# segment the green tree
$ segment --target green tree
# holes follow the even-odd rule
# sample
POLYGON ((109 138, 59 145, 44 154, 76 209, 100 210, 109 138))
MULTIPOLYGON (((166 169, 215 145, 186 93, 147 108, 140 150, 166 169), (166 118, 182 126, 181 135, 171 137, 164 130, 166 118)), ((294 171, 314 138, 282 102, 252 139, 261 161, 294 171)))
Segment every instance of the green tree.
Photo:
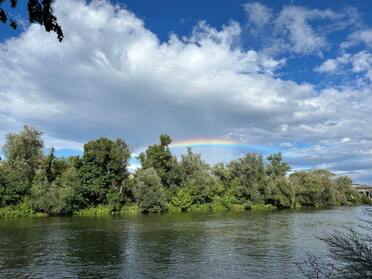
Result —
POLYGON ((194 201, 194 198, 190 190, 186 188, 180 188, 178 192, 171 198, 171 201, 174 206, 178 208, 181 208, 182 211, 187 211, 187 209, 191 206, 194 201))
POLYGON ((338 204, 344 205, 355 201, 359 199, 360 195, 353 187, 352 184, 352 179, 346 176, 340 176, 342 177, 338 177, 334 180, 335 188, 335 200, 336 200, 338 204))
MULTIPOLYGON (((43 26, 47 32, 51 31, 56 33, 57 37, 60 42, 62 41, 64 37, 62 29, 59 25, 56 17, 53 13, 52 4, 52 0, 44 0, 40 1, 36 0, 28 0, 27 5, 28 15, 30 23, 38 23, 43 26)), ((10 8, 16 8, 19 0, 0 0, 0 20, 2 23, 6 23, 9 21, 10 26, 14 29, 18 28, 17 27, 17 21, 6 12, 3 7, 3 4, 8 2, 10 4, 10 8)))
POLYGON ((59 158, 54 155, 54 148, 52 148, 49 155, 45 158, 42 164, 42 169, 44 170, 44 174, 48 182, 52 182, 62 175, 65 171, 71 167, 71 163, 68 159, 64 158, 59 158))
POLYGON ((141 153, 137 158, 141 162, 142 169, 154 168, 157 173, 161 179, 162 184, 166 187, 169 187, 171 183, 169 182, 170 172, 176 164, 176 159, 172 155, 170 151, 168 146, 172 141, 169 135, 165 134, 161 134, 159 138, 160 138, 160 143, 148 147, 146 151, 141 153))
POLYGON ((295 199, 295 189, 292 182, 285 177, 283 176, 279 176, 274 179, 271 183, 271 193, 270 198, 267 199, 267 203, 273 204, 274 205, 279 208, 294 208, 296 200, 295 199))
POLYGON ((122 139, 118 139, 115 141, 105 138, 101 138, 99 139, 90 141, 84 145, 84 153, 80 163, 76 160, 77 165, 81 164, 79 171, 82 182, 89 190, 89 198, 93 205, 104 204, 108 204, 108 195, 113 199, 112 194, 109 193, 119 193, 124 194, 125 190, 125 180, 129 174, 127 167, 131 152, 129 147, 122 139))
POLYGON ((42 132, 39 131, 32 127, 25 125, 23 130, 18 133, 8 133, 6 136, 6 141, 3 147, 4 154, 6 158, 6 163, 2 171, 2 175, 5 186, 3 199, 3 203, 8 204, 15 203, 28 193, 33 181, 36 172, 39 168, 43 157, 42 151, 43 145, 43 141, 41 138, 42 132))
POLYGON ((193 203, 202 203, 211 202, 213 198, 210 194, 211 194, 211 189, 213 189, 217 182, 216 178, 212 174, 210 166, 203 160, 200 153, 193 153, 191 148, 188 146, 186 155, 181 155, 181 160, 179 164, 181 183, 181 187, 185 188, 193 198, 193 203))
POLYGON ((254 204, 263 204, 266 195, 268 195, 267 190, 268 190, 267 183, 265 165, 264 167, 263 159, 261 154, 252 153, 248 153, 237 161, 233 161, 227 166, 230 170, 231 174, 232 183, 235 187, 237 198, 247 201, 254 204))
POLYGON ((3 170, 3 166, 1 166, 0 169, 0 207, 1 207, 5 206, 8 202, 7 192, 7 188, 5 179, 3 170))
POLYGON ((280 152, 276 154, 270 155, 266 159, 271 163, 266 165, 266 173, 268 177, 269 181, 268 186, 268 190, 266 191, 265 202, 276 206, 280 208, 286 208, 295 206, 295 190, 293 184, 286 177, 287 172, 290 170, 290 166, 286 163, 282 162, 282 156, 280 152))
POLYGON ((280 152, 279 153, 267 156, 267 160, 271 163, 267 166, 267 170, 266 171, 268 176, 275 178, 276 177, 282 177, 286 176, 287 172, 290 170, 290 166, 286 163, 282 162, 282 156, 280 152))
POLYGON ((32 209, 38 212, 44 212, 53 215, 62 215, 71 214, 75 211, 86 207, 88 203, 84 189, 81 184, 77 171, 74 167, 70 167, 52 181, 48 181, 43 175, 40 175, 40 179, 35 180, 31 188, 31 194, 30 205, 32 209))
POLYGON ((156 170, 153 167, 145 169, 142 169, 137 172, 136 183, 133 190, 135 198, 139 206, 143 212, 160 212, 165 210, 167 206, 164 187, 161 182, 161 179, 156 170))
POLYGON ((293 183, 296 190, 296 200, 302 205, 307 206, 311 206, 320 205, 322 198, 322 194, 324 189, 322 183, 321 178, 317 175, 312 172, 304 171, 293 172, 289 177, 290 181, 293 183))

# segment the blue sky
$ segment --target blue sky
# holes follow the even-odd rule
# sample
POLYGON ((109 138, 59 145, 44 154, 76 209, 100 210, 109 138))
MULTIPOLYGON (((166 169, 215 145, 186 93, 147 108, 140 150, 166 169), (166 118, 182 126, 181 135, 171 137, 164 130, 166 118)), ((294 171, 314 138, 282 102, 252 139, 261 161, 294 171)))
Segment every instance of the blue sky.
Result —
MULTIPOLYGON (((372 19, 369 15, 372 10, 372 1, 268 1, 243 1, 239 0, 199 1, 143 0, 109 1, 56 0, 53 7, 65 34, 64 42, 59 43, 55 35, 44 32, 40 26, 27 24, 22 7, 11 12, 20 22, 19 30, 14 31, 5 25, 0 25, 0 146, 4 142, 6 133, 20 131, 24 124, 31 125, 44 132, 45 147, 55 147, 58 155, 79 154, 85 142, 102 136, 114 139, 120 137, 135 148, 135 154, 158 141, 159 134, 168 133, 175 142, 199 139, 219 139, 240 142, 246 146, 259 146, 264 154, 280 152, 294 170, 327 169, 339 175, 348 175, 357 183, 372 184, 372 93, 372 19)), ((195 147, 193 151, 201 153, 208 163, 227 162, 243 155, 248 149, 195 147)))

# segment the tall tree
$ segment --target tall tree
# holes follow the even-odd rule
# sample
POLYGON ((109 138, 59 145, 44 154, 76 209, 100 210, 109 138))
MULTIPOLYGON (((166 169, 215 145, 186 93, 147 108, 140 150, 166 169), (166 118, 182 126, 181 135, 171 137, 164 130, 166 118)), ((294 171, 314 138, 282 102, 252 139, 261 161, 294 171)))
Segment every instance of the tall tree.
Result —
POLYGON ((322 200, 322 195, 324 188, 320 177, 313 172, 309 171, 298 171, 290 174, 289 179, 293 184, 296 190, 296 199, 301 205, 308 206, 313 206, 320 205, 322 200))
MULTIPOLYGON (((51 31, 56 33, 57 37, 60 42, 63 40, 64 36, 61 28, 57 21, 56 17, 53 13, 52 4, 52 0, 41 0, 43 1, 35 0, 28 0, 27 3, 27 7, 29 19, 30 23, 38 23, 43 26, 47 32, 51 31)), ((16 29, 18 24, 16 20, 7 13, 2 6, 5 3, 10 2, 10 8, 16 8, 18 4, 18 0, 0 0, 0 21, 7 24, 8 20, 10 25, 13 29, 16 29)))
POLYGON ((212 174, 210 170, 210 166, 202 159, 200 153, 193 153, 191 148, 189 147, 186 155, 181 155, 181 160, 179 164, 181 183, 182 187, 177 195, 177 198, 180 194, 183 198, 185 193, 189 193, 192 198, 194 203, 203 203, 211 201, 209 195, 213 186, 216 184, 217 180, 212 174))
POLYGON ((290 168, 289 164, 281 161, 283 160, 281 153, 280 153, 269 155, 266 159, 271 163, 266 166, 266 173, 269 179, 269 189, 268 194, 266 197, 266 203, 273 204, 278 207, 295 207, 295 190, 292 183, 285 177, 290 168))
POLYGON ((236 193, 238 196, 238 198, 242 198, 255 204, 261 204, 264 202, 265 192, 267 185, 265 169, 262 156, 261 154, 251 153, 247 153, 245 156, 236 161, 232 161, 228 166, 231 172, 232 183, 237 185, 236 189, 236 193))
POLYGON ((272 177, 276 177, 285 176, 288 171, 290 170, 290 165, 289 167, 288 163, 282 162, 282 156, 280 152, 279 153, 271 155, 268 156, 267 159, 270 163, 267 167, 267 172, 268 176, 272 177))
POLYGON ((6 141, 3 147, 4 154, 7 161, 3 170, 3 178, 7 187, 5 196, 3 198, 7 197, 8 201, 5 203, 11 203, 15 202, 28 193, 35 175, 36 170, 39 168, 43 156, 42 149, 44 144, 41 138, 42 132, 39 131, 32 127, 25 125, 23 130, 18 133, 8 133, 6 136, 6 141))
POLYGON ((99 203, 108 203, 108 196, 113 196, 108 194, 112 192, 117 193, 124 193, 124 181, 128 176, 128 162, 131 154, 129 146, 122 139, 118 139, 115 141, 102 137, 102 138, 90 141, 84 145, 84 153, 82 157, 82 164, 79 171, 83 182, 90 190, 91 194, 90 199, 95 206, 99 203))
POLYGON ((176 161, 172 155, 168 147, 172 141, 169 135, 165 134, 161 134, 159 138, 160 138, 160 143, 148 147, 146 151, 141 153, 138 157, 138 159, 141 163, 142 169, 154 168, 157 173, 161 179, 161 181, 164 186, 168 186, 168 175, 174 165, 176 161))
POLYGON ((136 183, 134 187, 134 195, 137 202, 139 206, 143 212, 160 212, 166 209, 166 200, 164 188, 161 182, 161 179, 156 171, 153 167, 148 168, 139 170, 137 174, 136 183))

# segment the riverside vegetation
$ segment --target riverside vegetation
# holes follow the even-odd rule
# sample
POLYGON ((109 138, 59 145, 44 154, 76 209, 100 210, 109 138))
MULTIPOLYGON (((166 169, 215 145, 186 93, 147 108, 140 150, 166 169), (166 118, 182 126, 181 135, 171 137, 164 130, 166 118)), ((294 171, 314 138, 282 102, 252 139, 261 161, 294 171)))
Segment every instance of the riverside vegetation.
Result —
POLYGON ((55 157, 53 147, 49 154, 43 154, 44 143, 41 138, 42 132, 26 125, 19 133, 7 133, 5 143, 2 147, 5 157, 0 166, 0 217, 11 216, 89 214, 131 212, 153 212, 203 210, 219 210, 269 208, 295 208, 301 206, 320 206, 370 203, 370 199, 354 190, 352 186, 352 180, 347 176, 337 177, 328 170, 299 171, 293 172, 287 176, 290 166, 284 162, 280 153, 270 155, 264 159, 262 155, 257 153, 247 153, 242 157, 227 164, 221 163, 211 166, 202 159, 201 154, 193 153, 191 148, 178 160, 169 149, 171 139, 167 134, 160 135, 160 142, 151 146, 137 157, 142 167, 132 174, 128 171, 129 161, 132 151, 129 145, 122 139, 111 140, 104 137, 87 142, 84 146, 83 156, 55 157))

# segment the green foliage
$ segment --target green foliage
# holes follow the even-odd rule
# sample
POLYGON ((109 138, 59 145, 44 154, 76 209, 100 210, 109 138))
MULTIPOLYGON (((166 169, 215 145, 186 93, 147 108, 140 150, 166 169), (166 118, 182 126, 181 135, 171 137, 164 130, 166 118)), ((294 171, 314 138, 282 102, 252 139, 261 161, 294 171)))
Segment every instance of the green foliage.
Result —
POLYGON ((174 206, 178 208, 181 208, 182 211, 187 211, 187 210, 191 205, 193 203, 194 199, 190 190, 186 188, 181 188, 177 193, 176 195, 172 197, 171 201, 174 206))
MULTIPOLYGON (((30 23, 38 23, 43 26, 47 32, 52 31, 56 33, 59 41, 63 40, 64 36, 61 28, 57 22, 57 18, 53 13, 52 7, 51 9, 52 0, 45 0, 41 1, 35 0, 29 0, 27 3, 27 7, 29 18, 30 23)), ((9 19, 9 25, 14 29, 16 29, 18 25, 16 20, 13 18, 1 7, 4 2, 8 2, 5 0, 0 0, 0 21, 5 24, 9 19)), ((16 0, 9 0, 10 4, 10 8, 16 8, 18 1, 16 0)))
POLYGON ((219 201, 223 207, 224 206, 227 209, 234 209, 239 203, 238 199, 232 194, 229 192, 225 192, 223 196, 221 197, 219 201))
POLYGON ((39 165, 42 158, 42 149, 44 145, 43 141, 41 138, 42 132, 39 131, 32 127, 25 125, 23 130, 18 133, 8 133, 6 136, 6 141, 3 147, 3 149, 8 165, 12 166, 21 162, 28 166, 32 170, 37 169, 39 165))
POLYGON ((124 181, 128 176, 129 174, 127 169, 130 156, 129 146, 121 139, 114 141, 105 138, 102 138, 88 142, 84 146, 84 153, 80 164, 75 157, 75 164, 79 165, 79 172, 82 183, 89 190, 88 195, 89 200, 93 205, 104 204, 109 204, 108 195, 113 189, 117 192, 123 194, 123 189, 124 181))
POLYGON ((201 154, 193 153, 191 148, 187 148, 187 155, 181 155, 181 160, 178 164, 178 170, 180 185, 182 192, 180 193, 186 193, 190 196, 191 200, 191 204, 197 203, 198 204, 208 203, 212 201, 219 188, 216 186, 217 182, 216 178, 213 176, 209 166, 201 157, 201 154))
POLYGON ((160 143, 148 147, 146 151, 141 153, 137 158, 140 162, 143 169, 153 168, 157 173, 161 179, 162 183, 165 187, 169 187, 169 174, 176 162, 176 159, 172 155, 170 151, 168 146, 172 141, 169 135, 165 134, 160 135, 160 143))
POLYGON ((75 196, 74 188, 69 187, 65 187, 61 185, 53 183, 52 185, 48 185, 48 183, 44 183, 40 182, 32 186, 31 191, 31 197, 32 199, 31 206, 35 211, 47 213, 51 215, 66 215, 70 214, 74 211, 73 204, 73 200, 75 196))
POLYGON ((42 166, 41 166, 44 172, 43 174, 47 180, 49 182, 53 182, 65 172, 72 166, 70 161, 68 159, 55 157, 54 152, 54 148, 52 148, 49 155, 45 158, 43 159, 42 166))
POLYGON ((266 172, 263 161, 262 154, 248 153, 237 161, 232 161, 228 166, 231 172, 233 178, 237 184, 236 190, 239 197, 248 200, 252 201, 253 204, 263 204, 266 193, 267 187, 267 181, 266 172))
POLYGON ((250 209, 253 210, 257 210, 261 211, 266 210, 276 210, 277 208, 277 207, 270 204, 260 204, 258 205, 252 205, 250 209))
POLYGON ((323 189, 322 184, 320 177, 316 175, 312 172, 303 171, 299 171, 291 174, 289 178, 295 186, 296 190, 297 198, 300 204, 306 206, 314 206, 321 202, 323 189))
POLYGON ((365 199, 366 196, 357 192, 353 187, 352 184, 352 180, 348 177, 344 176, 340 176, 342 177, 339 177, 334 180, 335 186, 335 198, 338 203, 338 204, 345 205, 349 203, 355 203, 356 200, 361 202, 367 204, 371 202, 371 200, 369 200, 365 199))
POLYGON ((121 212, 131 204, 140 212, 161 212, 167 210, 169 205, 171 210, 184 211, 193 210, 202 211, 207 210, 285 208, 293 208, 297 206, 315 206, 360 203, 372 203, 367 196, 359 193, 353 188, 351 179, 347 177, 334 178, 334 174, 326 170, 304 171, 293 172, 288 178, 286 174, 290 168, 287 163, 283 163, 281 153, 267 156, 268 164, 264 164, 262 154, 248 153, 242 157, 227 164, 219 163, 212 168, 202 159, 201 154, 193 153, 191 148, 187 148, 187 153, 182 155, 179 163, 172 155, 168 147, 172 139, 167 135, 160 135, 160 143, 149 147, 138 157, 143 168, 129 176, 128 165, 131 152, 127 144, 121 138, 114 141, 104 138, 90 141, 84 145, 84 153, 82 157, 74 156, 67 158, 59 158, 54 155, 54 149, 45 157, 42 152, 43 144, 41 137, 42 133, 25 125, 20 133, 9 133, 3 146, 7 161, 2 161, 0 167, 0 206, 4 215, 9 215, 9 210, 14 210, 16 215, 25 215, 37 212, 52 215, 62 215, 80 212, 87 214, 97 212, 121 212))
POLYGON ((106 215, 112 213, 111 208, 107 205, 99 204, 101 205, 99 205, 95 207, 84 208, 74 212, 73 214, 79 216, 83 216, 102 215, 106 215))
POLYGON ((294 208, 295 206, 295 190, 293 185, 291 181, 282 176, 282 177, 279 176, 273 181, 272 186, 272 191, 270 199, 268 199, 268 203, 270 203, 275 206, 279 208, 294 208))
POLYGON ((107 195, 108 206, 109 206, 111 212, 119 212, 122 208, 126 201, 122 193, 112 190, 107 195))
POLYGON ((3 149, 6 159, 7 160, 5 165, 2 169, 2 179, 4 198, 3 196, 1 204, 13 204, 19 201, 23 197, 28 194, 36 172, 40 165, 42 158, 43 141, 41 138, 42 133, 34 128, 25 125, 23 130, 18 133, 8 133, 6 136, 6 140, 3 149))
POLYGON ((81 185, 77 172, 74 168, 70 168, 63 173, 62 175, 57 177, 54 181, 50 182, 44 177, 41 175, 39 180, 35 180, 31 188, 31 194, 30 205, 32 209, 38 212, 43 212, 52 215, 66 215, 71 214, 75 211, 80 209, 86 207, 88 202, 85 197, 86 195, 84 191, 85 190, 81 185))
POLYGON ((0 208, 0 218, 18 217, 22 217, 35 216, 35 212, 30 208, 27 197, 26 199, 25 197, 22 201, 16 204, 10 205, 0 208))
POLYGON ((268 176, 276 178, 277 177, 285 177, 285 176, 290 169, 290 167, 287 163, 283 163, 282 160, 282 156, 280 152, 279 153, 267 156, 267 160, 271 162, 270 163, 267 167, 267 169, 266 171, 268 176))
POLYGON ((165 191, 160 178, 155 169, 151 167, 149 168, 138 171, 136 180, 136 184, 133 190, 135 198, 139 206, 143 212, 161 212, 165 210, 167 206, 165 195, 165 191))

